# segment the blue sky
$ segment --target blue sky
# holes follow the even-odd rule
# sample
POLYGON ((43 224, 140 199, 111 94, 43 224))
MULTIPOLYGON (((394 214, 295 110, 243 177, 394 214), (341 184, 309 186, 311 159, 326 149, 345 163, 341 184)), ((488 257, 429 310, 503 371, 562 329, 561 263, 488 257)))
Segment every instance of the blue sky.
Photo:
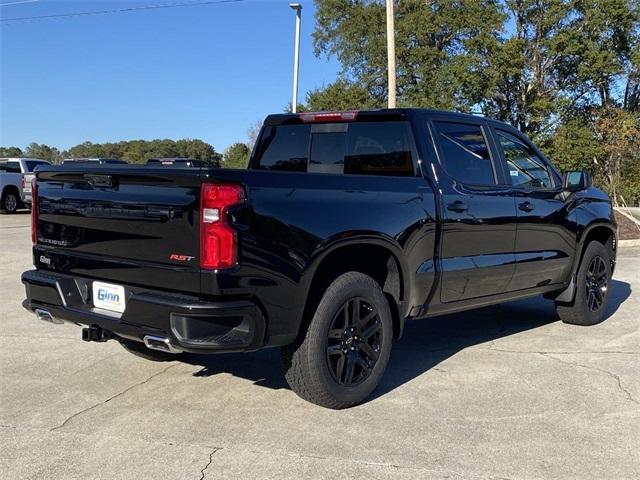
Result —
MULTIPOLYGON (((33 141, 64 149, 83 141, 102 142, 142 138, 202 138, 220 151, 235 141, 245 141, 247 127, 272 112, 282 112, 291 98, 293 59, 294 13, 288 6, 289 0, 246 0, 236 3, 183 7, 123 13, 0 24, 0 145, 24 147, 33 141)), ((6 5, 20 0, 0 0, 0 17, 5 18, 89 11, 171 3, 181 0, 153 0, 71 1, 43 0, 20 4, 6 5)), ((337 61, 314 57, 311 37, 314 25, 313 2, 303 1, 299 99, 303 99, 306 91, 333 82, 339 69, 337 61)))

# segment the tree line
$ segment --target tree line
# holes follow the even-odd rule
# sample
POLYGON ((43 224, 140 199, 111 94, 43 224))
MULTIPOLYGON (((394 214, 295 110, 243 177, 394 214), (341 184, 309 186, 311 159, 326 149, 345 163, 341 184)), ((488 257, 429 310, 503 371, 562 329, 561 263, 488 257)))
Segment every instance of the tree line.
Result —
POLYGON ((259 131, 260 123, 255 123, 247 131, 248 138, 246 142, 236 142, 226 149, 222 154, 216 151, 213 146, 201 140, 196 139, 168 140, 137 140, 108 143, 93 143, 88 141, 62 151, 57 148, 45 144, 31 143, 24 149, 17 147, 0 147, 0 157, 22 157, 44 159, 58 165, 65 158, 116 158, 125 160, 131 163, 145 164, 150 158, 187 158, 203 160, 208 160, 224 168, 246 168, 251 149, 259 131))
POLYGON ((135 140, 110 143, 99 143, 85 142, 63 151, 44 144, 32 143, 28 145, 24 151, 17 147, 0 147, 0 157, 28 157, 44 159, 58 164, 65 158, 116 158, 125 160, 131 163, 143 163, 152 158, 179 157, 213 161, 219 164, 223 156, 215 150, 213 146, 201 140, 195 139, 182 139, 177 141, 166 139, 157 139, 155 140, 135 140))

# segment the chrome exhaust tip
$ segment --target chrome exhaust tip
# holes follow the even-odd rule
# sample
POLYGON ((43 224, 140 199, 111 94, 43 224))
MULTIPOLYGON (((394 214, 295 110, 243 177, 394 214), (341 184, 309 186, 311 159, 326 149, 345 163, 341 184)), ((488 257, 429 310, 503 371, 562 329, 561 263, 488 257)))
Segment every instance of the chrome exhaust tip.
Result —
POLYGON ((49 311, 42 309, 36 308, 34 312, 38 320, 45 321, 53 324, 57 324, 59 325, 64 323, 65 322, 61 319, 54 317, 49 311))
POLYGON ((164 352, 173 354, 177 354, 183 352, 178 348, 172 346, 169 339, 165 337, 156 336, 152 335, 146 335, 143 337, 143 341, 146 347, 150 349, 164 352))

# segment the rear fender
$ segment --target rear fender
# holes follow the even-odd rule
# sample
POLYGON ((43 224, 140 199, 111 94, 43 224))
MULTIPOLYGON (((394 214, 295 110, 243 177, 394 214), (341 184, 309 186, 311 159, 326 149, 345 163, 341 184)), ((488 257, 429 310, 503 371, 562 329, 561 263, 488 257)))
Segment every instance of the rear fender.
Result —
POLYGON ((395 263, 401 283, 398 302, 398 315, 401 320, 408 315, 406 303, 403 299, 409 298, 410 279, 409 272, 402 249, 394 240, 383 234, 375 232, 347 232, 335 235, 321 244, 312 255, 300 281, 298 298, 300 299, 295 317, 297 321, 296 330, 299 331, 308 302, 312 296, 311 287, 319 268, 327 257, 341 248, 357 246, 370 246, 374 245, 386 249, 391 255, 395 263))
MULTIPOLYGON (((596 221, 591 223, 584 229, 580 235, 576 251, 578 253, 574 259, 570 281, 568 287, 559 294, 554 300, 561 303, 571 303, 573 302, 576 290, 576 280, 577 272, 580 266, 590 235, 595 229, 604 227, 610 231, 614 240, 614 245, 617 245, 617 239, 616 230, 613 224, 609 221, 596 221)), ((613 263, 615 266, 615 257, 617 248, 614 248, 614 253, 613 263)))

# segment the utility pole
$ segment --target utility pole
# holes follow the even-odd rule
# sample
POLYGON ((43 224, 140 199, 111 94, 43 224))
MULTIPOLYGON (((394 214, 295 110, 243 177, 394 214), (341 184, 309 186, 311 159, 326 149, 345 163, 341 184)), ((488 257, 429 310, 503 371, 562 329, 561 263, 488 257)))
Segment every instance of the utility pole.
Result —
POLYGON ((394 18, 394 11, 393 0, 386 0, 386 15, 387 37, 388 76, 388 108, 396 108, 396 77, 395 54, 395 41, 394 18))
POLYGON ((296 113, 297 109, 298 85, 299 57, 300 33, 302 4, 298 3, 292 3, 288 5, 296 12, 295 36, 294 57, 293 87, 292 102, 292 113, 296 113))

